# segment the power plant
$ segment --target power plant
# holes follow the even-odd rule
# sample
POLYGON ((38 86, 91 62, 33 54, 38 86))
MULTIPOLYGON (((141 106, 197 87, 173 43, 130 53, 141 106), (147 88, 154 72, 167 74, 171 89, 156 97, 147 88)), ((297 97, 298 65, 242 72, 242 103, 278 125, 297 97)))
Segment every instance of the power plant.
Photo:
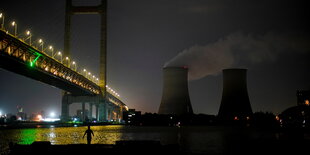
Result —
POLYGON ((223 72, 223 91, 221 103, 220 108, 218 114, 219 119, 228 121, 231 120, 249 120, 252 115, 252 111, 248 94, 247 87, 247 80, 246 75, 247 69, 224 69, 223 72))
POLYGON ((190 100, 188 89, 188 68, 186 67, 167 67, 163 68, 163 93, 161 103, 159 109, 158 114, 172 114, 177 115, 192 114, 193 112, 190 100))

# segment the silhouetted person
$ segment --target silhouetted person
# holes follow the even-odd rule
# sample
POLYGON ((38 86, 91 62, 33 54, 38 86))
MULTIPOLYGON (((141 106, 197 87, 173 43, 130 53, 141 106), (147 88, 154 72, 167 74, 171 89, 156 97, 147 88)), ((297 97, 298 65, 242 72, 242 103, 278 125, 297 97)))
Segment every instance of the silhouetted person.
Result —
POLYGON ((90 129, 90 125, 88 125, 88 128, 85 132, 83 136, 83 140, 84 138, 84 137, 87 133, 87 144, 91 144, 92 134, 94 137, 94 134, 92 130, 90 129))

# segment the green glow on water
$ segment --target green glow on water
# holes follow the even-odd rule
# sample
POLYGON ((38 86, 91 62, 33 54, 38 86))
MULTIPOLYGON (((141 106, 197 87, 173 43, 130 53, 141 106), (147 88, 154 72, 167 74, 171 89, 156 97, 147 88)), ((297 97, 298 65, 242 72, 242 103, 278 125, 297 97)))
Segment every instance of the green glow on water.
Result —
POLYGON ((22 131, 21 129, 20 140, 19 144, 32 144, 36 139, 36 137, 37 129, 23 129, 22 131))

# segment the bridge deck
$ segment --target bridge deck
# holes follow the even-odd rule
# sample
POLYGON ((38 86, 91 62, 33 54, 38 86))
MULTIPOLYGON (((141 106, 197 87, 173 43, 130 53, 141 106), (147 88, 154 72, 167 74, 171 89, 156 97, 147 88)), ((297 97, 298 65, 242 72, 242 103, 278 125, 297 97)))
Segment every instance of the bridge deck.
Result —
POLYGON ((23 75, 25 76, 59 88, 63 90, 67 91, 75 95, 96 95, 100 93, 100 87, 82 75, 54 59, 22 41, 7 33, 1 30, 0 33, 0 67, 12 72, 23 75))

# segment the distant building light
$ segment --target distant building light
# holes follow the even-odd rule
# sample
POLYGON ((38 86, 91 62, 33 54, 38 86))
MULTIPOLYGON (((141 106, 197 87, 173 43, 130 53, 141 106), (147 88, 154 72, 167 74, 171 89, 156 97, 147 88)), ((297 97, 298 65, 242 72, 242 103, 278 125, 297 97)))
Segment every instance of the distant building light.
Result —
POLYGON ((50 117, 55 117, 55 113, 53 112, 51 112, 50 115, 50 117))
POLYGON ((240 119, 236 116, 235 115, 234 120, 238 120, 240 119))
POLYGON ((37 117, 38 119, 42 119, 42 115, 37 115, 37 117))
POLYGON ((57 118, 47 118, 42 121, 47 122, 52 122, 59 121, 61 119, 57 118))
POLYGON ((37 115, 37 121, 42 121, 43 119, 42 115, 38 114, 40 115, 37 115))
POLYGON ((279 116, 276 116, 275 118, 278 122, 280 120, 279 116))

